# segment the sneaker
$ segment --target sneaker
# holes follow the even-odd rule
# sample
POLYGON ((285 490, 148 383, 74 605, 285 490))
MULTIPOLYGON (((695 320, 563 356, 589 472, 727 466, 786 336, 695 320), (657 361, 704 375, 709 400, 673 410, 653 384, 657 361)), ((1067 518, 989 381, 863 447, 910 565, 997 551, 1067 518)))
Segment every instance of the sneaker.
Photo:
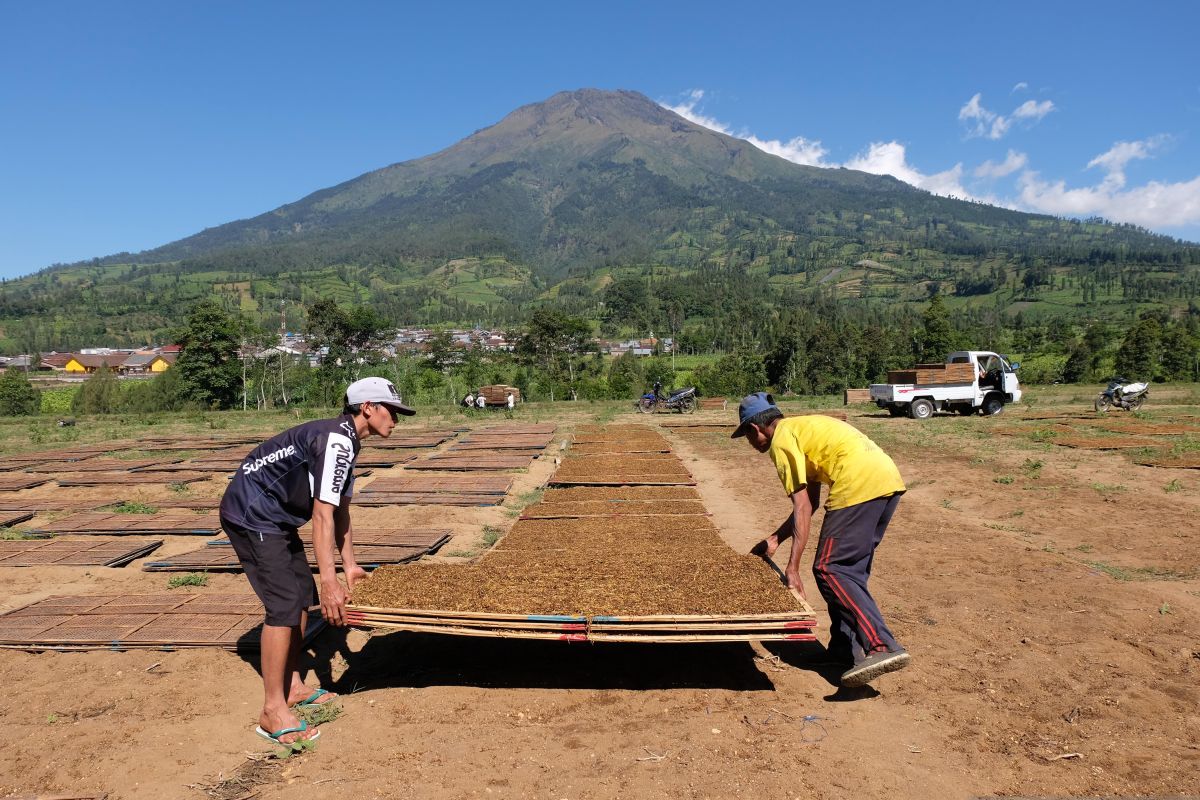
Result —
POLYGON ((894 651, 883 650, 869 655, 841 676, 841 684, 846 687, 857 687, 864 686, 882 675, 902 669, 908 665, 911 659, 910 655, 904 650, 894 651))

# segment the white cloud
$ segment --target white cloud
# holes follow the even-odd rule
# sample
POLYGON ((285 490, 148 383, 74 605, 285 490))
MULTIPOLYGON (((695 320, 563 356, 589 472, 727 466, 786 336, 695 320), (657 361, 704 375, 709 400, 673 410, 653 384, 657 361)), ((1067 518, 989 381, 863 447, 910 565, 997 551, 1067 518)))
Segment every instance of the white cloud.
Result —
POLYGON ((1020 182, 1020 204, 1025 209, 1060 215, 1077 216, 1100 216, 1114 221, 1131 223, 1154 229, 1200 224, 1200 176, 1188 181, 1174 183, 1150 182, 1144 185, 1125 190, 1106 182, 1090 187, 1068 189, 1063 181, 1045 182, 1034 171, 1023 173, 1020 182))
POLYGON ((974 177, 989 178, 1000 178, 1011 174, 1026 166, 1028 159, 1027 155, 1010 149, 1005 160, 999 164, 989 160, 984 162, 973 171, 974 177))
POLYGON ((1106 172, 1105 183, 1118 188, 1124 186, 1126 180, 1124 172, 1125 167, 1130 161, 1151 158, 1153 152, 1170 140, 1166 135, 1158 135, 1148 139, 1129 142, 1118 141, 1107 151, 1088 162, 1087 168, 1100 167, 1106 172))
MULTIPOLYGON (((964 169, 961 163, 938 173, 927 174, 908 162, 906 146, 897 141, 873 142, 862 152, 842 164, 826 161, 829 152, 819 141, 798 137, 786 141, 761 139, 744 130, 740 132, 698 110, 705 92, 693 89, 682 103, 662 105, 696 124, 748 141, 758 148, 799 164, 826 167, 840 166, 874 174, 887 175, 935 194, 982 202, 1013 209, 1067 216, 1100 216, 1119 222, 1127 222, 1153 229, 1174 228, 1200 225, 1200 178, 1174 183, 1154 181, 1126 190, 1125 168, 1130 161, 1153 157, 1154 151, 1171 139, 1163 135, 1132 142, 1117 142, 1107 151, 1088 161, 1087 168, 1100 167, 1106 174, 1094 187, 1068 188, 1063 180, 1046 181, 1035 171, 1027 169, 1028 155, 1009 149, 1003 162, 986 161, 971 171, 974 178, 1000 179, 1025 169, 1017 181, 1018 197, 1004 198, 972 192, 963 183, 964 169)), ((959 119, 973 124, 989 138, 1000 138, 1014 121, 1035 122, 1055 109, 1050 101, 1023 103, 1006 119, 983 107, 978 93, 960 109, 959 119)))
POLYGON ((1010 93, 1015 93, 1019 91, 1023 91, 1028 90, 1029 86, 1027 82, 1021 81, 1014 85, 1010 93))
POLYGON ((1026 171, 1019 181, 1021 204, 1027 208, 1048 213, 1076 216, 1100 216, 1120 222, 1127 222, 1150 228, 1176 227, 1200 224, 1200 177, 1174 183, 1153 181, 1126 190, 1125 167, 1130 161, 1151 158, 1154 151, 1169 141, 1169 137, 1160 135, 1148 139, 1130 142, 1117 142, 1107 151, 1090 160, 1086 168, 1099 167, 1105 171, 1105 177, 1095 186, 1068 189, 1064 181, 1044 181, 1036 171, 1026 171))
POLYGON ((906 147, 898 141, 872 143, 865 152, 849 160, 843 165, 847 168, 875 174, 889 175, 919 188, 941 195, 951 195, 964 199, 973 199, 971 195, 961 184, 963 169, 960 163, 948 170, 933 174, 924 174, 907 162, 906 147))
POLYGON ((785 142, 778 140, 764 140, 746 131, 735 131, 730 126, 700 112, 697 108, 705 96, 703 90, 695 89, 687 92, 687 99, 675 106, 663 102, 663 106, 696 124, 747 141, 759 149, 799 164, 822 167, 836 167, 841 166, 874 174, 889 175, 917 187, 940 195, 951 195, 965 199, 975 199, 961 184, 963 169, 960 163, 948 170, 928 175, 921 172, 907 162, 906 147, 897 141, 872 143, 867 150, 843 164, 825 161, 828 151, 819 141, 797 136, 785 142))
POLYGON ((1032 100, 1028 100, 1015 109, 1012 115, 1013 119, 1030 120, 1038 121, 1055 109, 1052 101, 1046 100, 1039 103, 1032 100))
POLYGON ((1055 109, 1053 102, 1048 100, 1037 102, 1029 100, 1017 107, 1010 116, 1001 115, 984 107, 981 101, 981 93, 977 93, 959 109, 958 119, 968 125, 968 137, 984 137, 994 140, 1002 138, 1011 128, 1014 121, 1019 121, 1029 124, 1036 123, 1055 109))
POLYGON ((776 155, 798 164, 825 167, 837 165, 826 163, 824 159, 828 152, 818 140, 812 140, 801 137, 795 137, 787 141, 775 140, 763 140, 744 130, 736 131, 718 120, 700 113, 697 109, 704 96, 704 90, 695 89, 688 92, 688 99, 678 105, 662 104, 667 108, 694 123, 721 133, 743 139, 765 152, 776 155))

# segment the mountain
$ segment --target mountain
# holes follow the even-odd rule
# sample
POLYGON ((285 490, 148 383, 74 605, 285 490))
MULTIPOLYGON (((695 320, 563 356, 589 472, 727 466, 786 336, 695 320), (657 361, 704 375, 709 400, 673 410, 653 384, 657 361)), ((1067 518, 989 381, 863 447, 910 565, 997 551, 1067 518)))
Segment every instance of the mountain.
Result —
POLYGON ((931 195, 888 176, 796 165, 735 138, 696 125, 636 92, 583 89, 519 108, 500 121, 435 154, 373 171, 250 219, 218 226, 152 250, 57 268, 0 287, 0 322, 9 338, 30 319, 51 328, 56 345, 82 336, 116 339, 143 337, 172 325, 180 306, 217 290, 264 319, 277 313, 281 301, 302 305, 320 296, 372 305, 398 322, 514 319, 534 301, 558 302, 575 311, 595 311, 597 295, 614 277, 644 274, 749 276, 795 292, 832 292, 850 300, 922 301, 935 283, 967 302, 1014 308, 1054 297, 1061 306, 1078 310, 1080 304, 1135 301, 1187 302, 1194 293, 1200 248, 1126 225, 1063 220, 931 195))
MULTIPOLYGON (((137 256, 138 263, 178 260, 238 247, 285 246, 350 238, 419 259, 501 252, 552 274, 568 265, 646 258, 673 232, 707 224, 703 209, 734 205, 758 221, 771 217, 787 227, 802 227, 811 215, 861 207, 876 210, 902 204, 921 207, 924 214, 972 216, 962 203, 934 197, 889 177, 801 166, 759 150, 747 142, 696 125, 635 92, 587 90, 558 93, 544 102, 521 107, 499 122, 436 154, 377 170, 259 216, 223 225, 137 256)), ((1014 223, 1024 215, 1004 214, 1014 223)))

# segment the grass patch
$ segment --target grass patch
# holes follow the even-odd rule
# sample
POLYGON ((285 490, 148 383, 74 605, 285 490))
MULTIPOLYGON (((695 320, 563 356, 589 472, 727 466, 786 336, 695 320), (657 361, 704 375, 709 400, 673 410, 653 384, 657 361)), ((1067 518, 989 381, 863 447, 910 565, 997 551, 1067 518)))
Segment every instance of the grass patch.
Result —
POLYGON ((299 707, 295 710, 300 718, 308 722, 310 728, 318 726, 338 719, 344 711, 343 706, 334 700, 313 706, 299 707))
POLYGON ((1086 562, 1088 566, 1100 571, 1119 581, 1129 582, 1159 580, 1179 580, 1188 579, 1188 575, 1157 567, 1124 567, 1096 561, 1098 562, 1086 562))
POLYGON ((0 540, 9 540, 11 541, 28 540, 39 538, 23 529, 8 528, 0 529, 0 540))
POLYGON ((1012 484, 1015 479, 1012 475, 1002 475, 994 478, 994 482, 999 484, 1008 485, 1012 484))
POLYGON ((1030 459, 1028 458, 1024 460, 1021 469, 1032 481, 1038 479, 1044 466, 1044 462, 1039 459, 1030 459))
POLYGON ((208 577, 207 573, 188 573, 170 577, 168 581, 168 588, 173 589, 188 586, 206 586, 208 582, 208 577))
POLYGON ((1179 479, 1174 479, 1163 487, 1164 492, 1169 493, 1175 493, 1181 491, 1183 488, 1182 484, 1179 479))
POLYGON ((114 513, 135 514, 153 514, 158 513, 159 508, 140 502, 126 501, 120 503, 110 508, 114 513))
POLYGON ((1127 487, 1120 484, 1106 484, 1097 482, 1092 484, 1091 483, 1091 488, 1103 494, 1108 493, 1127 491, 1127 487))
POLYGON ((482 537, 482 541, 484 548, 491 548, 503 535, 503 531, 496 527, 488 525, 483 527, 482 537))
POLYGON ((518 516, 528 506, 540 501, 545 490, 540 488, 522 494, 516 497, 508 506, 506 510, 509 516, 518 516))
POLYGON ((997 523, 984 523, 984 527, 995 530, 1009 532, 1022 533, 1026 531, 1023 528, 1016 526, 997 523))
POLYGON ((443 554, 448 557, 461 558, 471 558, 478 554, 476 550, 454 550, 443 554))
POLYGON ((1080 552, 1085 553, 1089 553, 1096 549, 1092 545, 1084 543, 1077 546, 1075 549, 1080 552))

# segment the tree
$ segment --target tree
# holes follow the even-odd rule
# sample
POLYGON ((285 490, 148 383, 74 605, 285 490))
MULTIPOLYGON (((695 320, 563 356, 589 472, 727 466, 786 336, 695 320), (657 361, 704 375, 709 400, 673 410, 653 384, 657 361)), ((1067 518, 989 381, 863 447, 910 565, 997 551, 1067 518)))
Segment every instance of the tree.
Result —
POLYGON ((26 416, 38 414, 40 410, 40 394, 32 385, 24 374, 16 368, 8 368, 0 377, 0 416, 26 416))
POLYGON ((542 308, 532 313, 527 325, 516 346, 517 355, 528 365, 541 368, 551 401, 555 400, 555 385, 562 382, 565 372, 568 388, 574 388, 576 365, 578 358, 592 349, 590 341, 590 328, 584 319, 571 316, 557 309, 542 308))
POLYGON ((206 407, 228 409, 240 402, 243 383, 239 349, 242 332, 238 320, 229 314, 213 299, 196 304, 177 339, 182 347, 178 362, 171 368, 179 371, 178 390, 183 399, 206 407))
POLYGON ((631 352, 627 351, 614 359, 609 366, 607 382, 611 394, 618 398, 626 398, 632 396, 635 390, 640 390, 643 383, 643 376, 640 359, 631 352))
POLYGON ((72 401, 72 410, 77 413, 94 414, 115 413, 121 409, 122 401, 121 389, 116 375, 106 366, 101 366, 86 380, 81 384, 72 401))
POLYGON ((325 406, 338 403, 346 386, 361 377, 364 366, 380 364, 384 361, 383 348, 394 336, 395 329, 372 309, 367 307, 355 307, 345 311, 330 299, 320 299, 307 308, 306 334, 308 343, 315 351, 322 353, 321 364, 316 376, 320 397, 325 406))
POLYGON ((1158 375, 1161 346, 1162 328, 1158 320, 1151 316, 1142 319, 1129 330, 1116 355, 1115 369, 1118 374, 1132 380, 1150 380, 1158 375))
POLYGON ((919 357, 924 360, 935 360, 940 362, 947 354, 955 349, 954 335, 949 315, 941 295, 936 293, 922 315, 924 330, 919 342, 920 351, 919 357))
POLYGON ((1062 380, 1067 383, 1078 383, 1083 381, 1090 371, 1093 355, 1086 337, 1076 342, 1071 349, 1062 371, 1062 380))
POLYGON ((1162 376, 1167 380, 1192 380, 1199 353, 1197 343, 1180 324, 1172 324, 1166 328, 1161 337, 1161 366, 1162 376))
POLYGON ((761 355, 747 348, 740 348, 714 362, 696 369, 693 375, 698 390, 703 396, 741 396, 767 388, 768 380, 764 360, 761 355))

